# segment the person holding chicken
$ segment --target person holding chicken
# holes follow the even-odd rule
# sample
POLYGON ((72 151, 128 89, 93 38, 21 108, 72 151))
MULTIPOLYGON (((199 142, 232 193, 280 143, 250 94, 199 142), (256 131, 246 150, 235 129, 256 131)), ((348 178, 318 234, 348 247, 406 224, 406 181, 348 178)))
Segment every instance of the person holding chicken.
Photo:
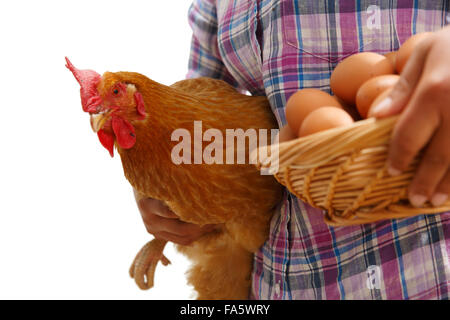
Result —
MULTIPOLYGON (((397 50, 404 41, 414 34, 429 31, 434 33, 417 46, 400 75, 400 79, 390 94, 371 111, 371 115, 380 118, 402 113, 395 127, 389 152, 389 173, 394 176, 405 170, 416 154, 425 147, 424 156, 409 189, 410 203, 420 208, 427 201, 436 207, 447 201, 450 191, 450 59, 450 27, 444 26, 450 22, 450 3, 446 0, 407 0, 394 2, 374 1, 324 1, 277 0, 233 1, 194 0, 189 12, 189 20, 193 33, 188 78, 204 76, 223 80, 254 95, 266 95, 280 127, 286 123, 284 108, 289 97, 298 90, 304 88, 316 88, 330 92, 330 74, 339 61, 358 51, 385 53, 397 50)), ((258 299, 449 299, 450 267, 448 255, 450 248, 450 212, 430 216, 422 215, 400 220, 388 220, 377 223, 340 228, 329 227, 323 221, 320 211, 299 200, 287 191, 270 225, 270 238, 254 257, 251 298, 258 299), (369 286, 367 280, 374 268, 379 270, 377 286, 369 286)), ((210 225, 202 227, 182 221, 160 201, 152 199, 141 199, 137 201, 147 231, 158 238, 186 245, 214 230, 217 226, 210 225)))

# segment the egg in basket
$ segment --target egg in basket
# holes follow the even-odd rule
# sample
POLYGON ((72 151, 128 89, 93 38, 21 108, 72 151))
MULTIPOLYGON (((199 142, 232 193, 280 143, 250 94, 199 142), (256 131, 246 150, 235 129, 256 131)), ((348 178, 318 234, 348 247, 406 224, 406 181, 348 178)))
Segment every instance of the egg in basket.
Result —
POLYGON ((408 200, 408 188, 420 161, 420 153, 403 173, 395 177, 388 174, 386 164, 391 133, 399 116, 383 119, 367 118, 371 108, 375 106, 386 97, 399 78, 394 72, 401 72, 412 50, 428 34, 424 33, 413 36, 403 44, 399 51, 385 55, 368 52, 355 54, 345 59, 337 65, 331 76, 330 84, 334 97, 316 89, 302 89, 291 96, 286 106, 286 116, 288 124, 279 131, 279 144, 260 148, 259 154, 271 154, 272 158, 256 163, 259 169, 277 170, 273 174, 280 183, 287 187, 289 191, 312 206, 326 210, 325 221, 328 225, 339 226, 369 223, 385 219, 403 218, 420 214, 433 214, 450 210, 450 200, 437 208, 428 203, 420 208, 413 207, 408 200))

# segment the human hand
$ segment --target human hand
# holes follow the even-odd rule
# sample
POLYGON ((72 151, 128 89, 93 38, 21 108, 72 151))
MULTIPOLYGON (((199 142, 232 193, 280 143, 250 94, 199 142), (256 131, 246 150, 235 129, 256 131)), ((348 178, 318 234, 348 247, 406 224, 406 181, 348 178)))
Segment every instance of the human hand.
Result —
POLYGON ((178 216, 167 207, 162 201, 149 198, 140 198, 137 192, 134 189, 135 198, 145 226, 147 231, 156 238, 162 240, 171 241, 177 244, 187 245, 198 239, 205 234, 213 231, 216 229, 216 225, 206 225, 202 227, 197 225, 181 221, 178 216))
POLYGON ((388 158, 388 171, 393 176, 401 174, 408 166, 420 150, 425 147, 424 154, 408 191, 411 204, 419 208, 428 200, 435 206, 439 206, 447 201, 450 190, 450 50, 450 27, 446 27, 428 37, 418 44, 404 68, 399 81, 386 99, 372 109, 369 116, 381 118, 401 113, 392 135, 388 158))

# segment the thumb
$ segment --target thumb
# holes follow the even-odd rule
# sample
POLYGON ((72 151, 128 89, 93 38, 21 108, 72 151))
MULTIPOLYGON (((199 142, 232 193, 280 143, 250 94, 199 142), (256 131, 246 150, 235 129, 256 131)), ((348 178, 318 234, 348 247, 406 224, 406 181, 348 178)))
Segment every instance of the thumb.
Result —
POLYGON ((414 90, 420 80, 431 43, 430 39, 425 39, 419 43, 413 52, 402 72, 398 81, 387 96, 369 110, 369 117, 383 118, 400 113, 404 109, 413 93, 414 90))

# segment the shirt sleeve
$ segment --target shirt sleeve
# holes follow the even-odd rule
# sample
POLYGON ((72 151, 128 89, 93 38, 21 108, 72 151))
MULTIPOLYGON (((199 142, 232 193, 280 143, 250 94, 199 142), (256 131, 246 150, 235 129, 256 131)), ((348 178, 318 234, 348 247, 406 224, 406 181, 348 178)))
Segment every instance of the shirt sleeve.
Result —
POLYGON ((228 71, 226 67, 223 63, 219 52, 217 35, 218 25, 215 0, 194 0, 189 9, 188 16, 189 23, 193 32, 192 36, 187 78, 208 77, 224 80, 235 87, 238 87, 238 84, 228 71))

